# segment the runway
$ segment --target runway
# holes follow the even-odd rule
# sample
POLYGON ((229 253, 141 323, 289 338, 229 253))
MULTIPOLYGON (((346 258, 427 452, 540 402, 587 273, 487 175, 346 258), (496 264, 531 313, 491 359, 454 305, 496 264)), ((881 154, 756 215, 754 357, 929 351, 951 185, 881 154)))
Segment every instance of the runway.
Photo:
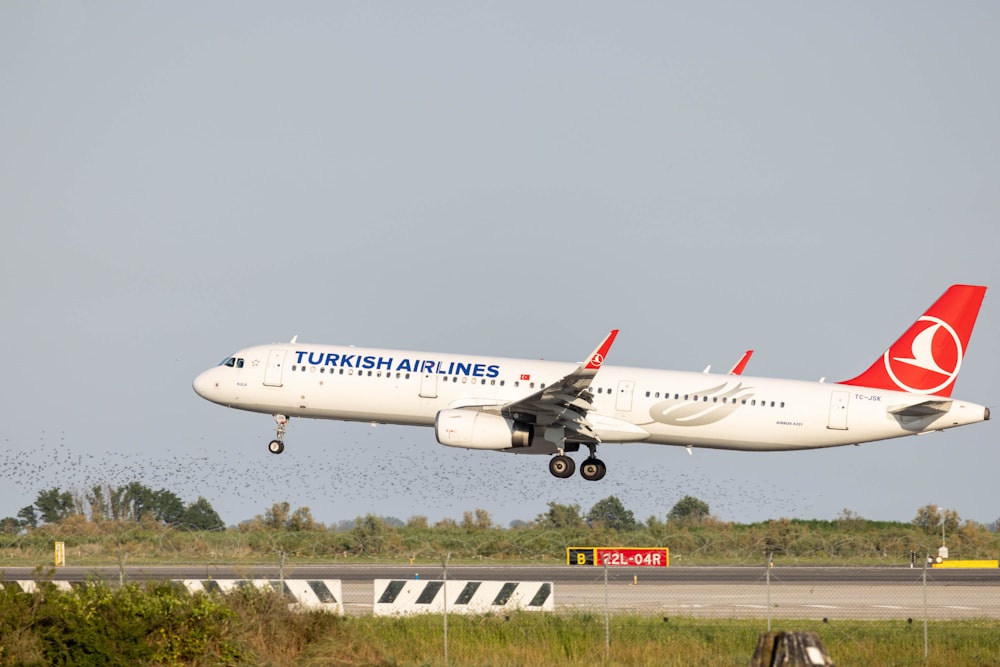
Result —
MULTIPOLYGON (((610 608, 615 611, 646 614, 738 618, 777 617, 847 619, 923 619, 925 614, 935 620, 962 618, 1000 618, 1000 570, 926 570, 915 568, 902 567, 880 568, 775 567, 769 571, 762 567, 732 567, 608 568, 606 588, 604 567, 582 566, 459 566, 448 566, 447 578, 454 580, 552 581, 557 611, 610 608)), ((116 583, 179 579, 340 579, 343 583, 344 609, 349 614, 372 613, 374 579, 442 579, 442 565, 335 565, 217 565, 187 565, 58 567, 51 578, 73 582, 101 580, 116 583)), ((0 568, 0 581, 38 578, 35 567, 0 568)))

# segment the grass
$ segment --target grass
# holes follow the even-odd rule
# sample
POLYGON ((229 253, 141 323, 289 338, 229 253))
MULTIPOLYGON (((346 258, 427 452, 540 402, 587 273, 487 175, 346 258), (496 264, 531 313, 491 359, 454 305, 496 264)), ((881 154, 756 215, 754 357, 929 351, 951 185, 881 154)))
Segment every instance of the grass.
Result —
MULTIPOLYGON (((667 620, 642 616, 618 616, 610 619, 610 646, 605 644, 604 617, 586 614, 558 615, 517 614, 509 616, 449 617, 448 664, 444 658, 442 618, 422 617, 401 619, 353 618, 345 621, 345 630, 355 641, 344 645, 339 638, 319 641, 302 664, 433 666, 446 664, 473 667, 506 667, 540 665, 590 666, 594 665, 706 667, 748 665, 760 634, 766 630, 759 621, 671 618, 667 620), (363 655, 344 647, 364 645, 363 655)), ((900 622, 845 622, 834 625, 813 621, 788 621, 775 630, 816 631, 834 662, 841 665, 932 665, 953 666, 996 665, 1000 660, 1000 623, 989 621, 974 625, 939 623, 930 625, 930 652, 924 663, 923 627, 900 622)))
MULTIPOLYGON (((714 619, 620 615, 610 618, 610 644, 606 644, 604 615, 580 612, 568 614, 515 613, 504 615, 448 616, 447 660, 443 617, 439 615, 391 618, 368 616, 337 617, 320 612, 295 614, 278 594, 243 589, 225 596, 190 595, 169 583, 113 588, 99 583, 67 594, 51 588, 29 595, 9 589, 0 592, 0 665, 221 665, 434 667, 438 666, 503 667, 546 665, 681 666, 748 665, 765 624, 760 620, 714 619)), ((1000 664, 1000 621, 931 622, 928 632, 930 650, 925 662, 923 624, 903 621, 783 621, 774 630, 816 631, 836 665, 909 665, 974 666, 1000 664)))

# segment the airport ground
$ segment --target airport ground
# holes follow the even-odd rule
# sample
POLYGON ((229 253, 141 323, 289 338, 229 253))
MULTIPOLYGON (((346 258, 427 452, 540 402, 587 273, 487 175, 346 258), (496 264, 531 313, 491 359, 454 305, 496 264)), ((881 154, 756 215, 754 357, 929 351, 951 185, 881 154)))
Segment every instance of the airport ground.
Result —
MULTIPOLYGON (((1000 569, 928 569, 904 567, 729 567, 609 568, 606 587, 604 567, 584 566, 464 566, 449 566, 446 577, 453 580, 514 581, 552 582, 557 611, 604 609, 605 603, 616 613, 661 614, 724 618, 752 618, 771 617, 859 619, 924 618, 925 612, 937 620, 968 618, 1000 618, 1000 569)), ((375 579, 441 579, 444 573, 442 565, 287 565, 212 565, 145 565, 139 566, 61 567, 44 571, 46 577, 69 581, 137 582, 194 579, 336 579, 342 581, 345 614, 371 614, 375 579)), ((0 567, 1 580, 31 579, 39 575, 37 567, 0 567)))
MULTIPOLYGON (((372 613, 375 579, 439 579, 444 573, 440 565, 300 565, 281 567, 256 565, 145 565, 120 567, 1 568, 2 581, 47 576, 60 580, 106 582, 111 592, 93 596, 92 602, 65 605, 73 613, 49 614, 41 621, 30 618, 61 598, 51 594, 23 609, 0 609, 0 623, 16 624, 19 631, 6 633, 0 647, 23 660, 1 664, 30 664, 42 645, 32 632, 72 621, 55 636, 93 642, 92 650, 119 651, 135 664, 144 664, 136 647, 109 648, 110 638, 120 635, 156 636, 157 655, 176 655, 173 664, 374 665, 727 665, 748 664, 758 636, 768 628, 818 632, 837 664, 989 665, 1000 661, 1000 573, 996 570, 924 570, 920 568, 709 567, 609 568, 607 586, 604 567, 538 566, 452 566, 447 573, 449 580, 551 581, 556 601, 555 613, 510 613, 450 618, 445 631, 441 614, 404 618, 373 617, 372 613), (167 623, 176 635, 163 635, 164 627, 118 632, 116 624, 157 614, 122 614, 121 609, 145 609, 149 604, 134 587, 117 587, 120 580, 146 589, 174 579, 282 578, 293 579, 339 579, 343 584, 345 616, 292 614, 280 601, 233 595, 220 598, 167 623), (82 635, 80 609, 101 622, 89 635, 82 635), (97 607, 110 601, 109 619, 102 618, 97 607), (29 647, 3 644, 29 637, 29 647)), ((167 606, 176 614, 187 604, 181 596, 167 606)), ((160 587, 153 597, 160 601, 174 594, 160 587)), ((17 599, 0 594, 5 604, 17 599)), ((56 649, 66 643, 55 638, 56 649)))

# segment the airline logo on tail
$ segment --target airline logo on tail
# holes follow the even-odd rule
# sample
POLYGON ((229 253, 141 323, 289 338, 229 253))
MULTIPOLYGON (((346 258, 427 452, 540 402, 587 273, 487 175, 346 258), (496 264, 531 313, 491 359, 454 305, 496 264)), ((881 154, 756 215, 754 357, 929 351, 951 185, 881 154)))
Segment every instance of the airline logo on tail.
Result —
POLYGON ((866 372, 842 384, 869 387, 948 397, 956 380, 986 291, 984 286, 952 285, 866 372))
POLYGON ((923 316, 907 334, 893 345, 884 355, 885 368, 889 376, 898 387, 907 392, 934 394, 948 387, 957 379, 963 356, 962 343, 957 333, 948 323, 934 317, 923 316), (917 330, 921 322, 930 322, 921 332, 917 330))

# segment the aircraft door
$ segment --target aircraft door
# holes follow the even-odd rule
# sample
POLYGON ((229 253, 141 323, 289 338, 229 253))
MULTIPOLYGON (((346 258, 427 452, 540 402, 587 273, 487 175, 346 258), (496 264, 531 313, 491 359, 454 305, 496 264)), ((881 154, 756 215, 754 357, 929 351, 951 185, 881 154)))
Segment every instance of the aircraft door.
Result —
POLYGON ((433 373, 423 372, 421 379, 421 384, 419 394, 420 397, 433 398, 437 398, 437 388, 438 378, 437 374, 433 373))
POLYGON ((287 350, 281 349, 274 349, 270 351, 263 381, 264 386, 272 386, 279 387, 283 385, 282 378, 283 368, 287 350))
POLYGON ((830 406, 828 428, 836 430, 848 430, 848 414, 849 392, 845 391, 835 391, 831 393, 831 402, 830 406))
POLYGON ((619 381, 616 398, 616 410, 622 412, 630 412, 632 409, 633 395, 635 385, 635 381, 619 381))

